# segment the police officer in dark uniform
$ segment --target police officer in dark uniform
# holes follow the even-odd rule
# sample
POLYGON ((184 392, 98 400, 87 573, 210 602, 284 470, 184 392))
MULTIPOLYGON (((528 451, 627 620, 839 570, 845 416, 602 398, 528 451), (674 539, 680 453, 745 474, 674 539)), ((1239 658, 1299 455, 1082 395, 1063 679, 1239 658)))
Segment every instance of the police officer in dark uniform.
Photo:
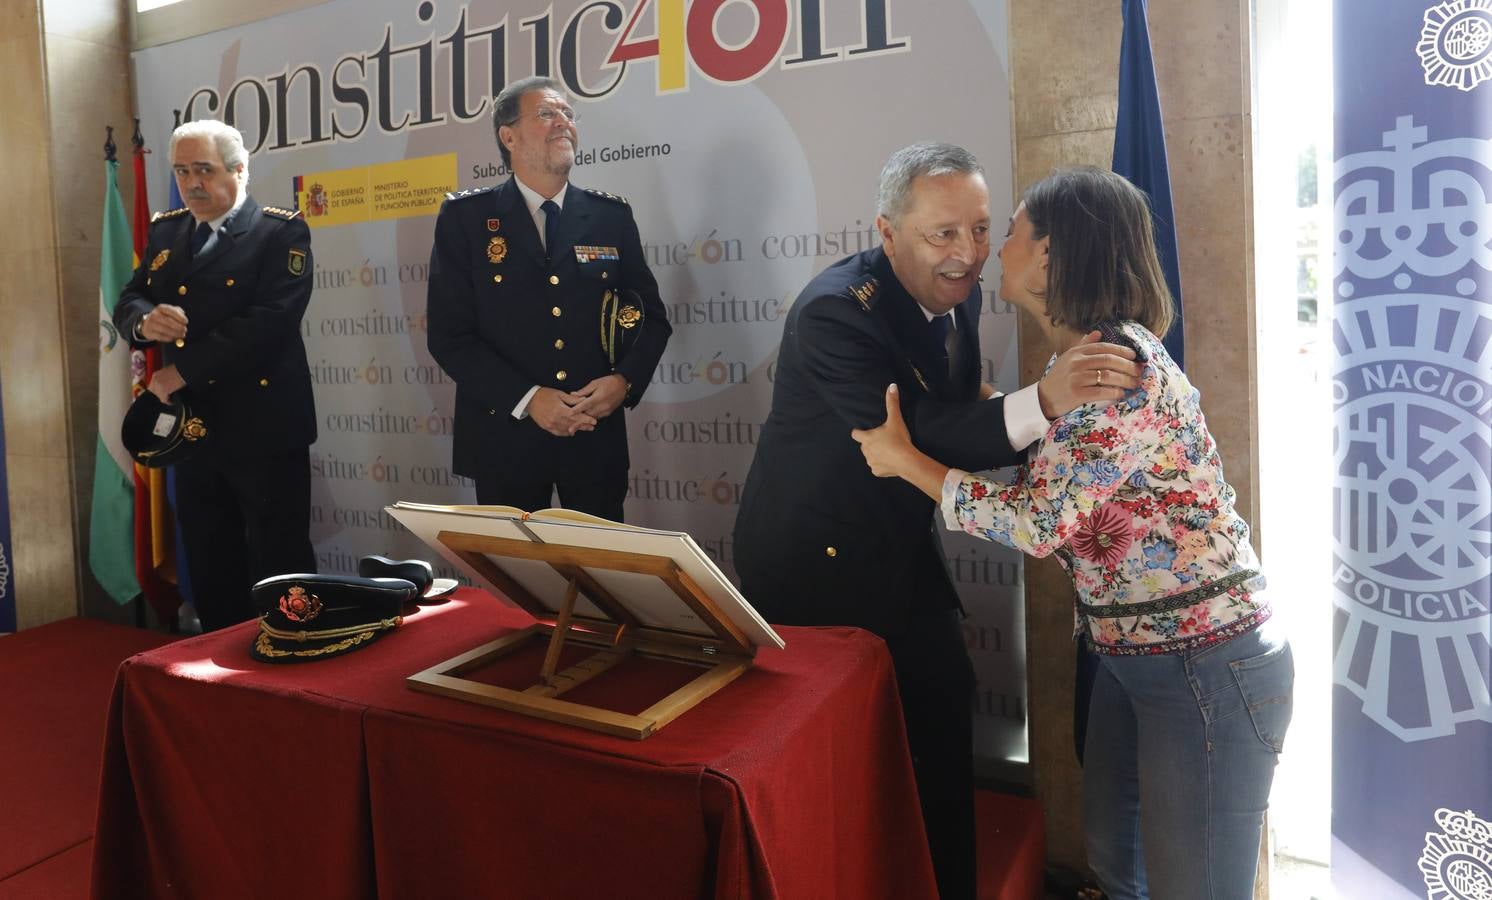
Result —
POLYGON ((207 428, 206 440, 176 468, 178 514, 197 611, 205 631, 256 617, 249 588, 269 575, 315 571, 316 562, 309 536, 310 494, 309 446, 316 438, 315 404, 300 324, 313 288, 309 230, 298 212, 261 206, 246 193, 248 156, 239 131, 221 122, 205 119, 181 125, 171 136, 171 162, 186 208, 157 214, 151 223, 147 248, 113 313, 116 327, 138 348, 159 344, 164 362, 147 387, 163 401, 184 389, 207 428))
POLYGON ((428 286, 428 345, 434 359, 456 383, 453 471, 474 479, 478 503, 511 505, 530 511, 550 506, 556 489, 562 506, 621 521, 629 461, 622 406, 635 407, 648 385, 671 332, 653 275, 647 267, 630 205, 622 198, 568 184, 577 144, 575 114, 560 83, 535 76, 507 85, 494 102, 493 120, 500 152, 514 176, 499 186, 449 194, 436 223, 428 286))
POLYGON ((885 638, 893 658, 933 862, 942 898, 973 898, 975 886, 971 704, 975 679, 959 626, 960 603, 942 555, 930 499, 903 481, 873 477, 850 431, 883 423, 887 385, 897 383, 910 434, 919 448, 962 469, 976 471, 1017 463, 1020 450, 1041 436, 1051 417, 1099 396, 1073 394, 1082 382, 1092 388, 1095 368, 1115 368, 1108 385, 1138 384, 1131 351, 1105 344, 1084 344, 1065 355, 1044 381, 1003 398, 981 383, 979 275, 990 251, 988 195, 980 165, 970 153, 953 145, 929 143, 910 146, 893 155, 882 172, 877 221, 883 246, 845 258, 812 279, 786 317, 771 406, 744 489, 734 535, 737 568, 745 596, 771 623, 861 626, 885 638))

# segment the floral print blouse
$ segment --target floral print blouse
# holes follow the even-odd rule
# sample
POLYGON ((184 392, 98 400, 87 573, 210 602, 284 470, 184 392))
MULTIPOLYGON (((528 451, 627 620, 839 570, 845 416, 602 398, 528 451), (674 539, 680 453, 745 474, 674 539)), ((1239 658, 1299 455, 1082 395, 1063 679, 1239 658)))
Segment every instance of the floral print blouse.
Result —
POLYGON ((1104 328, 1105 340, 1134 347, 1144 365, 1140 387, 1111 407, 1082 406, 1056 420, 1007 482, 952 469, 943 484, 943 510, 948 526, 1041 557, 1055 554, 1074 580, 1078 598, 1076 626, 1100 653, 1128 655, 1174 653, 1215 643, 1252 629, 1268 618, 1270 609, 1258 593, 1264 585, 1247 526, 1234 510, 1235 491, 1225 482, 1219 456, 1200 409, 1199 395, 1153 335, 1134 322, 1104 328))

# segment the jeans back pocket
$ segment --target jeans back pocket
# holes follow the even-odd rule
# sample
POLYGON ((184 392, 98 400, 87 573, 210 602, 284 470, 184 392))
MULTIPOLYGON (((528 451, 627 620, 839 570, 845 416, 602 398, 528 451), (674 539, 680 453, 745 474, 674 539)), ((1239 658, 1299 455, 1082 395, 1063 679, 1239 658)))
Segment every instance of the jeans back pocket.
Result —
POLYGON ((1229 666, 1245 702, 1247 711, 1259 739, 1276 753, 1282 751, 1284 738, 1292 716, 1294 669, 1290 645, 1286 642, 1254 657, 1229 662, 1229 666))

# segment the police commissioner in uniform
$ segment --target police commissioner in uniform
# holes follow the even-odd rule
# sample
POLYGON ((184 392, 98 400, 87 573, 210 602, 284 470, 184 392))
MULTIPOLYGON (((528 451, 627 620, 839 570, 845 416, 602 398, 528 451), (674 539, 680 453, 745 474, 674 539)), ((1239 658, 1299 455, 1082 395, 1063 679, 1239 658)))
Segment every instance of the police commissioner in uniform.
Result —
POLYGON ((190 320, 186 337, 160 343, 163 366, 175 366, 208 430, 206 442, 177 466, 177 508, 198 615, 208 630, 255 617, 248 588, 263 577, 291 572, 315 572, 316 563, 309 535, 309 448, 317 434, 313 392, 300 325, 313 289, 310 233, 300 212, 262 206, 246 194, 202 251, 193 255, 191 239, 197 223, 186 207, 157 214, 151 222, 147 247, 113 314, 116 327, 139 350, 156 344, 140 337, 142 318, 163 304, 183 308, 190 320))
POLYGON ((531 417, 512 414, 535 385, 567 392, 611 373, 623 375, 629 386, 623 407, 636 407, 652 377, 671 332, 655 279, 646 263, 631 206, 621 197, 568 184, 553 246, 546 250, 514 177, 498 186, 449 194, 436 221, 428 294, 429 347, 435 359, 456 383, 453 470, 477 481, 478 502, 508 504, 529 510, 546 507, 554 487, 564 505, 620 522, 629 462, 623 411, 600 418, 593 429, 562 437, 545 432, 531 417))

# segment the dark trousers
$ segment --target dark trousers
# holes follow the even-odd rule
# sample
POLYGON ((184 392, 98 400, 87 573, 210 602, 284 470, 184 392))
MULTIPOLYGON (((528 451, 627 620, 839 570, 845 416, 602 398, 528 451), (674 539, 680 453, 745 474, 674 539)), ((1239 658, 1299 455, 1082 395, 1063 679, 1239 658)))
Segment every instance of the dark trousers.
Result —
POLYGON ((475 480, 477 503, 484 505, 508 505, 530 512, 554 506, 553 495, 557 491, 560 506, 619 522, 623 521, 623 506, 627 490, 626 469, 619 471, 615 460, 596 457, 594 444, 583 438, 556 438, 550 442, 552 451, 520 473, 497 471, 480 474, 475 480))
POLYGON ((309 448, 267 455, 206 454, 176 465, 177 511, 197 611, 205 631, 215 630, 257 617, 260 611, 253 607, 249 590, 255 582, 273 575, 316 572, 316 561, 309 535, 310 499, 309 448))
POLYGON ((975 897, 976 875, 972 711, 975 676, 964 642, 958 610, 951 609, 914 617, 904 634, 887 639, 897 677, 911 755, 940 896, 945 900, 971 900, 975 897))

